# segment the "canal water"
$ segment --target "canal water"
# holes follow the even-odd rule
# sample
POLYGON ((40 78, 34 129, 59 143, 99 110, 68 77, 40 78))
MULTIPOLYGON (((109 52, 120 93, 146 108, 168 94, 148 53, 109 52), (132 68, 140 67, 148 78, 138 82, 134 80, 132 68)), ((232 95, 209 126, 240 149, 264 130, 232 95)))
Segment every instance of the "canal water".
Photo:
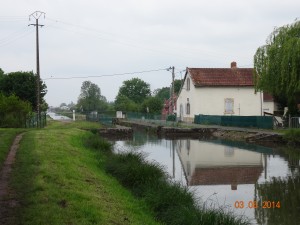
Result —
POLYGON ((252 224, 267 225, 277 225, 281 224, 292 225, 300 225, 300 153, 290 149, 278 150, 249 144, 230 141, 213 140, 183 139, 173 140, 159 139, 154 135, 140 132, 135 132, 132 140, 120 141, 115 141, 114 146, 115 152, 130 151, 139 152, 143 152, 149 161, 155 161, 164 166, 171 179, 184 185, 188 186, 190 191, 194 193, 195 197, 200 205, 209 208, 215 208, 223 210, 226 212, 233 212, 236 216, 240 216, 248 218, 252 224))

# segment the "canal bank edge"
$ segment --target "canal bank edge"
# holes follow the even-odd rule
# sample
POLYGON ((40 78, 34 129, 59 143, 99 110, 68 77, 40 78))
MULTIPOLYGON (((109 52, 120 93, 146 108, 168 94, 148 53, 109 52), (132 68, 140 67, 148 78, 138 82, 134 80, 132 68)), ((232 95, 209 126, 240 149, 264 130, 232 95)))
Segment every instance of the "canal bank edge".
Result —
POLYGON ((216 138, 232 140, 237 141, 244 141, 249 143, 253 143, 269 147, 280 146, 286 145, 288 142, 283 138, 283 134, 271 131, 266 130, 262 130, 247 128, 226 127, 216 126, 208 126, 192 124, 184 124, 185 127, 179 127, 181 124, 177 127, 164 126, 157 124, 145 121, 137 121, 119 120, 115 123, 122 126, 137 128, 143 128, 152 131, 156 133, 160 136, 169 139, 184 137, 197 138, 216 138))

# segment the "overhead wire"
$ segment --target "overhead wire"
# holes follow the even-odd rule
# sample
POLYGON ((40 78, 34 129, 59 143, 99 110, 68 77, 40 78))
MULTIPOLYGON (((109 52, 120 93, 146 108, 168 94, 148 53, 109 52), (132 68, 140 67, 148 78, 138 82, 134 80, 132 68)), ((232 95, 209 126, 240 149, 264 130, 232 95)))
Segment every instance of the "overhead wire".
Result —
MULTIPOLYGON (((107 41, 116 43, 125 46, 133 47, 134 48, 141 49, 166 55, 173 56, 174 56, 174 53, 171 53, 169 49, 167 51, 163 51, 159 49, 155 49, 151 47, 145 47, 143 44, 137 43, 141 41, 140 40, 136 40, 135 39, 133 43, 129 42, 134 40, 132 40, 128 41, 128 37, 124 42, 124 40, 120 41, 116 34, 115 36, 117 37, 104 37, 102 32, 98 31, 95 29, 93 29, 85 27, 79 25, 75 25, 71 24, 70 26, 76 27, 95 32, 96 33, 92 33, 88 34, 77 30, 67 29, 66 28, 52 25, 47 25, 48 27, 62 30, 66 31, 83 35, 90 35, 96 38, 107 41)), ((178 57, 186 59, 190 59, 190 57, 182 56, 184 55, 180 54, 175 56, 178 57)), ((103 34, 105 35, 113 36, 113 34, 106 33, 103 34)), ((59 22, 67 25, 71 23, 63 22, 59 22)))
MULTIPOLYGON (((181 58, 186 59, 194 59, 196 54, 197 58, 202 57, 205 55, 209 57, 219 58, 223 58, 230 54, 226 53, 222 54, 220 52, 203 50, 193 48, 192 51, 186 49, 170 48, 166 47, 165 45, 161 46, 157 49, 152 47, 145 47, 144 43, 141 43, 142 39, 130 38, 126 36, 118 34, 111 33, 88 27, 68 22, 65 22, 57 19, 46 17, 46 20, 50 21, 55 23, 82 29, 87 31, 94 32, 89 34, 100 39, 113 42, 120 44, 149 51, 156 52, 181 58), (122 40, 119 39, 122 38, 122 40)), ((62 27, 52 26, 54 28, 69 31, 83 35, 87 34, 83 32, 78 32, 78 30, 72 30, 66 29, 62 27)), ((202 58, 201 61, 211 61, 206 58, 202 58)))
POLYGON ((0 16, 0 22, 19 22, 23 21, 28 20, 28 17, 22 16, 0 16))
POLYGON ((50 77, 42 79, 44 80, 62 80, 75 79, 92 78, 109 77, 116 76, 120 76, 129 75, 138 74, 154 72, 162 71, 166 71, 169 69, 167 68, 161 68, 163 69, 158 69, 148 70, 132 72, 120 73, 111 74, 93 75, 69 77, 50 77))
MULTIPOLYGON (((0 47, 3 47, 9 45, 22 38, 30 34, 35 30, 31 29, 28 29, 27 25, 26 27, 22 27, 22 29, 18 30, 16 30, 13 32, 1 38, 0 39, 0 47)), ((17 21, 24 22, 29 19, 27 18, 29 17, 17 16, 0 16, 0 22, 12 22, 17 21)))
POLYGON ((3 47, 9 45, 22 38, 34 32, 34 30, 30 29, 31 30, 24 31, 24 30, 20 32, 16 32, 0 40, 0 47, 3 47))

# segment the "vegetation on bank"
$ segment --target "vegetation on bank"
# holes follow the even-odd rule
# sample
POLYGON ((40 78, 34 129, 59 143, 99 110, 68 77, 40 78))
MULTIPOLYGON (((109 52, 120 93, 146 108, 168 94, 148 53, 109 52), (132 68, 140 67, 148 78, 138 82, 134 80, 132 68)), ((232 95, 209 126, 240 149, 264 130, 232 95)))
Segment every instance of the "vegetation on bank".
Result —
POLYGON ((31 112, 31 106, 29 102, 21 100, 18 96, 14 95, 6 96, 2 94, 0 89, 0 127, 5 128, 18 128, 25 127, 27 117, 30 116, 31 112))
POLYGON ((230 212, 225 212, 221 209, 218 211, 206 209, 196 204, 195 200, 192 193, 188 191, 188 188, 176 183, 171 182, 161 166, 154 162, 150 163, 145 161, 144 155, 130 152, 116 154, 112 153, 111 148, 106 141, 102 139, 96 134, 90 136, 85 140, 86 146, 91 147, 97 151, 95 152, 104 152, 107 156, 107 160, 99 162, 101 168, 103 168, 103 164, 106 171, 118 179, 121 184, 132 192, 134 196, 142 200, 151 210, 155 218, 156 219, 166 225, 180 225, 185 224, 194 225, 207 225, 248 224, 248 222, 229 213, 230 212))
MULTIPOLYGON (((157 224, 143 202, 139 201, 127 190, 122 187, 115 178, 107 174, 101 166, 107 160, 107 156, 101 151, 94 151, 84 146, 82 139, 88 139, 91 133, 77 128, 99 128, 99 124, 83 122, 65 123, 51 121, 46 129, 34 130, 30 130, 24 134, 17 155, 12 176, 11 186, 17 195, 19 205, 14 212, 16 220, 14 224, 50 224, 54 225, 67 224, 136 224, 157 224)), ((103 145, 98 147, 103 149, 103 145)))
POLYGON ((300 143, 300 129, 290 129, 286 131, 285 130, 284 136, 283 136, 286 141, 291 145, 299 145, 300 143))

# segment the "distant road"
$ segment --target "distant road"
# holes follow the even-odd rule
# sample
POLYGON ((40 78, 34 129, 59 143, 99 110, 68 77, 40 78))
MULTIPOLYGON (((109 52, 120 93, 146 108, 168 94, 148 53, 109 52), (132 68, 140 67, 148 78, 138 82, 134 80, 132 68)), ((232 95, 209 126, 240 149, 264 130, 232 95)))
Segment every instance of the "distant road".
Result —
POLYGON ((51 117, 53 120, 66 121, 71 121, 72 119, 66 116, 60 115, 52 112, 48 112, 47 115, 51 117))

